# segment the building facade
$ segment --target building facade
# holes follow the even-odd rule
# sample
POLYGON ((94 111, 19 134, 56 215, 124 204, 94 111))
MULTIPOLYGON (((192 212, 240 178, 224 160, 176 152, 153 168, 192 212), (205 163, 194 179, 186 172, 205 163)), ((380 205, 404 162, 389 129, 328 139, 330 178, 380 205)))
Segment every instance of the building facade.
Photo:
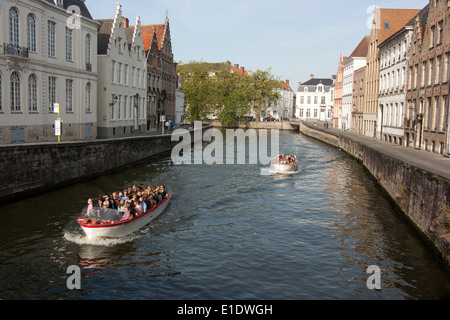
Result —
POLYGON ((379 45, 407 24, 420 10, 410 9, 384 9, 376 8, 372 25, 366 64, 365 87, 365 99, 363 113, 363 133, 365 136, 374 137, 376 136, 377 121, 378 99, 380 72, 379 45))
POLYGON ((167 17, 164 24, 158 24, 142 26, 145 50, 147 55, 147 76, 148 80, 147 103, 148 114, 147 121, 147 125, 149 129, 160 129, 164 124, 161 120, 162 115, 166 121, 175 121, 177 76, 176 69, 177 65, 174 60, 172 49, 169 20, 167 17))
POLYGON ((289 84, 289 79, 282 83, 282 88, 277 90, 280 96, 279 100, 273 103, 270 103, 266 111, 266 114, 271 117, 278 120, 287 120, 294 116, 294 105, 295 97, 294 93, 289 84))
POLYGON ((363 115, 365 87, 365 66, 364 66, 354 71, 353 80, 353 87, 352 110, 352 121, 351 132, 361 135, 363 134, 363 115))
POLYGON ((97 108, 97 64, 96 55, 97 49, 98 23, 93 20, 84 2, 80 0, 49 0, 41 1, 29 0, 19 1, 5 0, 0 3, 0 92, 0 144, 43 142, 57 141, 55 129, 55 121, 58 117, 58 109, 55 104, 59 105, 59 117, 63 120, 60 134, 61 140, 83 140, 96 138, 97 108))
POLYGON ((344 70, 343 73, 343 81, 342 104, 342 109, 339 115, 340 119, 341 118, 339 122, 340 126, 339 128, 343 130, 350 130, 352 123, 352 107, 354 79, 354 71, 366 65, 366 60, 369 37, 365 36, 361 41, 348 58, 344 60, 343 65, 344 70))
POLYGON ((336 79, 334 87, 334 91, 333 116, 333 127, 337 128, 341 128, 342 110, 343 87, 344 66, 344 62, 348 57, 344 57, 342 52, 339 60, 338 71, 337 69, 336 79))
POLYGON ((404 120, 406 108, 407 75, 408 63, 408 49, 411 43, 411 39, 413 31, 414 18, 398 31, 379 45, 380 63, 380 79, 377 117, 376 138, 395 144, 404 145, 404 120))
POLYGON ((335 81, 335 77, 327 78, 314 78, 314 75, 311 75, 310 80, 304 83, 300 83, 296 95, 296 117, 302 120, 310 120, 331 122, 333 118, 331 104, 330 105, 331 97, 331 88, 335 81))
POLYGON ((180 76, 178 73, 177 77, 176 92, 176 97, 175 118, 175 125, 179 125, 184 123, 184 121, 187 117, 186 109, 184 101, 184 98, 185 94, 183 89, 182 88, 182 81, 180 76))
POLYGON ((448 98, 450 75, 450 23, 448 16, 450 12, 447 1, 430 0, 429 4, 418 14, 415 20, 410 55, 408 75, 409 82, 407 96, 408 110, 405 121, 405 137, 408 146, 441 154, 450 154, 449 137, 449 113, 448 98))
POLYGON ((136 26, 130 26, 128 19, 123 17, 121 5, 117 4, 115 19, 97 20, 101 24, 99 30, 98 53, 99 77, 98 86, 98 138, 110 138, 128 136, 133 134, 146 132, 146 126, 147 112, 146 107, 147 94, 146 59, 139 17, 136 17, 136 26))

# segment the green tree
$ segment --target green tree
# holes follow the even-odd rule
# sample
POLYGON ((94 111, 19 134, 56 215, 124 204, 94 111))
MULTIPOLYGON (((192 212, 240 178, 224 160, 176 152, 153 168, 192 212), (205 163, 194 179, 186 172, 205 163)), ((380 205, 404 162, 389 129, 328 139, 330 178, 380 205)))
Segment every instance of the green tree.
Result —
POLYGON ((276 89, 281 87, 280 82, 271 74, 270 70, 264 71, 258 70, 249 76, 247 76, 239 72, 235 73, 230 72, 231 62, 219 63, 208 63, 192 61, 187 64, 178 63, 178 71, 180 74, 183 82, 182 86, 185 93, 185 100, 189 107, 189 120, 198 120, 210 113, 220 109, 219 119, 223 126, 235 126, 237 120, 250 112, 252 108, 256 111, 258 120, 263 108, 267 107, 269 103, 279 99, 279 95, 276 89))

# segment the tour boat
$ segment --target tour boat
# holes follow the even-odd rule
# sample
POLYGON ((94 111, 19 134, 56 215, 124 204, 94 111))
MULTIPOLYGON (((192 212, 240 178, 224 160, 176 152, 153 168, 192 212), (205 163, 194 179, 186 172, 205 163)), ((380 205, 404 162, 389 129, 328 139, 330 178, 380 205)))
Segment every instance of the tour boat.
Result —
POLYGON ((156 207, 150 209, 145 212, 138 215, 132 219, 128 220, 110 221, 112 220, 102 219, 80 218, 76 220, 85 233, 87 237, 91 239, 104 237, 115 238, 126 236, 140 229, 149 223, 161 214, 167 206, 172 196, 173 195, 169 195, 161 201, 156 207))
POLYGON ((274 172, 283 173, 289 173, 296 172, 297 170, 297 164, 298 162, 295 156, 291 159, 294 161, 286 162, 283 161, 281 163, 280 160, 279 156, 277 156, 272 159, 270 170, 274 172))

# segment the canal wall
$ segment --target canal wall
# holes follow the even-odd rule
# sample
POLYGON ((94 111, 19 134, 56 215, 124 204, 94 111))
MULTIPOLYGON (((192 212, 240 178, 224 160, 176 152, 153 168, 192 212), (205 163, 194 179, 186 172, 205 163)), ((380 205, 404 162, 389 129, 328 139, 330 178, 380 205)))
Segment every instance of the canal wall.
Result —
MULTIPOLYGON (((298 131, 298 122, 297 127, 292 125, 292 123, 288 121, 251 121, 249 122, 240 122, 233 128, 252 129, 259 130, 257 129, 278 130, 294 130, 298 131)), ((209 120, 210 125, 214 127, 223 128, 223 126, 220 121, 216 120, 209 120)))
POLYGON ((346 135, 335 132, 331 133, 324 129, 312 127, 301 122, 299 131, 306 135, 317 139, 344 150, 363 164, 388 194, 398 207, 435 252, 450 266, 450 183, 448 177, 438 174, 429 168, 425 169, 415 165, 410 162, 377 149, 364 142, 346 135))
MULTIPOLYGON (((172 134, 152 135, 131 137, 116 139, 96 140, 77 142, 43 143, 0 146, 0 204, 30 196, 40 192, 50 190, 76 182, 93 178, 140 162, 153 156, 171 151, 182 139, 172 141, 172 134)), ((194 143, 194 130, 190 129, 191 142, 194 143)), ((205 131, 209 126, 204 126, 201 130, 205 131)))

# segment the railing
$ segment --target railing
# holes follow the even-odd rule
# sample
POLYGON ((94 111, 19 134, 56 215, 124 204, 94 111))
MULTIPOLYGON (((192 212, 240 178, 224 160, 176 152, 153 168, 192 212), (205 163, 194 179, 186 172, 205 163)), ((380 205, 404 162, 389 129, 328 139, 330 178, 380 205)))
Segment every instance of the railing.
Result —
POLYGON ((17 56, 27 58, 29 57, 29 48, 21 47, 13 44, 7 43, 5 43, 3 47, 4 47, 4 54, 17 56))

